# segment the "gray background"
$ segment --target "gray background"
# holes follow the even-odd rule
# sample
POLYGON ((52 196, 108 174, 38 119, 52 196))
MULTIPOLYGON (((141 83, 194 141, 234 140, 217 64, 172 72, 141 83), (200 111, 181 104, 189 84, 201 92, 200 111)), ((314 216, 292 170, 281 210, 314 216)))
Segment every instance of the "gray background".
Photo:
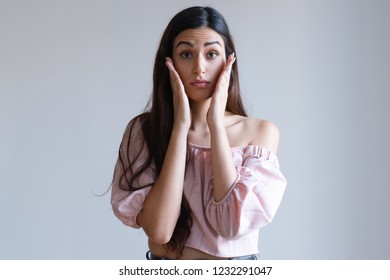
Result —
POLYGON ((279 159, 288 183, 284 199, 273 223, 263 229, 260 235, 260 248, 264 259, 390 259, 389 178, 389 120, 390 26, 390 1, 336 0, 190 1, 90 1, 0 0, 0 259, 143 259, 147 246, 143 231, 125 227, 112 214, 108 195, 96 197, 108 189, 121 136, 128 121, 143 110, 151 91, 151 80, 154 55, 162 33, 171 17, 183 8, 198 4, 212 5, 225 15, 236 43, 244 99, 251 115, 276 122, 281 132, 279 159))

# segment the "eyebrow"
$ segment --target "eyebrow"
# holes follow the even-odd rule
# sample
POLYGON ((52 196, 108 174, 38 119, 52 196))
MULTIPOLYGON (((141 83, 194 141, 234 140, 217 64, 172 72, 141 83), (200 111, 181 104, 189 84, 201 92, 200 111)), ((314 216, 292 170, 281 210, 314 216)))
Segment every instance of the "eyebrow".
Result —
MULTIPOLYGON (((181 44, 187 45, 191 47, 194 47, 194 44, 190 42, 186 41, 181 41, 176 44, 176 48, 181 45, 183 45, 181 44)), ((213 42, 208 42, 204 43, 204 46, 209 46, 215 44, 217 44, 221 46, 222 48, 222 45, 218 42, 220 41, 211 41, 213 42)))

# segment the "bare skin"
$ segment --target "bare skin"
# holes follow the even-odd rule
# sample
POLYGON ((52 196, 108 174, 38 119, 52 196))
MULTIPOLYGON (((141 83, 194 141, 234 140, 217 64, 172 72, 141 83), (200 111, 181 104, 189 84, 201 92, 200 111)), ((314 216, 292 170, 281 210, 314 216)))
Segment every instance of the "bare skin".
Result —
MULTIPOLYGON (((228 94, 229 79, 232 66, 236 59, 233 53, 226 60, 224 42, 221 36, 210 28, 199 28, 182 31, 175 39, 172 58, 167 58, 166 64, 169 70, 173 93, 174 113, 174 125, 169 145, 160 175, 145 201, 143 208, 137 217, 137 221, 149 238, 149 248, 153 254, 174 259, 178 258, 175 252, 167 251, 163 244, 167 243, 172 235, 179 214, 183 189, 185 158, 187 141, 197 145, 211 147, 211 152, 214 183, 214 199, 218 201, 222 200, 228 192, 237 175, 230 148, 239 146, 256 145, 268 148, 276 154, 279 142, 279 132, 275 125, 267 121, 235 115, 225 111, 228 94)), ((180 259, 217 259, 217 258, 195 249, 185 247, 180 259)))

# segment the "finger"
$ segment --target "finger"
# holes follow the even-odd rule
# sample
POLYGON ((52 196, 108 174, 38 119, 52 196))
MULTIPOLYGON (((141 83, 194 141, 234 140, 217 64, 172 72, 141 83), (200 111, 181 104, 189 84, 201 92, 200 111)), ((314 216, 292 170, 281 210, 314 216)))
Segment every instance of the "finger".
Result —
POLYGON ((171 84, 172 88, 174 91, 178 91, 180 90, 184 91, 184 87, 183 85, 180 77, 174 66, 173 62, 171 58, 167 57, 166 59, 166 63, 165 63, 168 68, 170 76, 171 84))
POLYGON ((173 62, 170 57, 169 59, 168 56, 166 59, 166 63, 165 63, 169 70, 171 77, 171 78, 175 78, 176 80, 180 80, 180 77, 175 68, 173 62))
POLYGON ((228 58, 224 68, 223 69, 220 75, 218 83, 222 83, 222 82, 230 79, 230 75, 232 68, 232 66, 236 59, 234 55, 234 53, 232 53, 228 58))
POLYGON ((166 59, 165 65, 166 63, 166 65, 170 71, 171 73, 171 71, 174 72, 176 71, 174 66, 173 63, 172 59, 168 57, 166 59))
POLYGON ((176 75, 177 73, 175 68, 171 59, 167 57, 165 63, 169 71, 170 79, 171 79, 171 83, 177 84, 176 83, 177 75, 176 75))
POLYGON ((231 53, 233 54, 229 55, 228 60, 225 67, 225 72, 229 72, 230 75, 230 72, 234 63, 236 60, 235 53, 231 53))
POLYGON ((220 94, 217 93, 219 92, 223 92, 227 93, 230 77, 232 66, 234 63, 236 59, 234 53, 230 54, 232 55, 229 55, 226 63, 225 66, 221 72, 221 73, 217 82, 216 88, 216 92, 217 94, 212 96, 215 97, 220 94))

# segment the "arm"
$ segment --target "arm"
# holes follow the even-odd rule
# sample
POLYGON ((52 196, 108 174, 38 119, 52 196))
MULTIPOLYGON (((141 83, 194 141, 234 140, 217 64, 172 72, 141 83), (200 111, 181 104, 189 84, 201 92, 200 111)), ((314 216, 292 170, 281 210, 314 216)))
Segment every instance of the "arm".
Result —
POLYGON ((171 59, 167 58, 166 64, 169 70, 173 94, 174 116, 174 121, 172 133, 160 174, 145 201, 143 208, 139 214, 137 219, 138 223, 142 226, 145 232, 152 241, 159 244, 165 244, 170 240, 173 233, 180 214, 181 203, 183 192, 184 179, 187 149, 187 137, 189 128, 191 123, 190 110, 188 99, 185 93, 183 85, 178 74, 174 68, 171 59))
POLYGON ((231 151, 230 146, 226 132, 225 127, 220 125, 216 125, 210 129, 211 137, 211 144, 212 168, 213 172, 214 194, 214 200, 219 201, 223 199, 229 191, 233 183, 237 177, 237 172, 233 160, 231 151))
POLYGON ((174 130, 172 133, 171 138, 161 172, 157 177, 157 172, 153 163, 143 171, 143 173, 132 182, 132 187, 137 190, 129 191, 121 188, 128 186, 123 173, 129 168, 129 163, 132 162, 131 170, 134 172, 139 169, 148 156, 149 151, 144 143, 142 128, 139 119, 134 119, 129 124, 124 134, 121 145, 119 157, 116 164, 112 185, 111 202, 114 214, 125 224, 134 228, 138 228, 142 227, 149 238, 156 243, 164 244, 168 242, 174 229, 180 208, 181 201, 183 169, 185 158, 185 153, 186 137, 174 130))
POLYGON ((154 242, 160 244, 164 244, 168 242, 173 234, 180 211, 183 189, 187 142, 187 134, 181 130, 177 130, 172 132, 169 144, 160 174, 151 190, 147 196, 144 203, 143 208, 138 215, 137 220, 138 224, 142 227, 149 238, 154 242))
POLYGON ((233 183, 237 177, 237 172, 234 164, 230 147, 224 123, 224 116, 228 94, 228 90, 231 68, 235 60, 234 55, 230 55, 225 67, 222 71, 210 104, 210 108, 208 112, 207 118, 211 136, 211 146, 212 164, 214 183, 214 197, 215 201, 219 201, 223 199, 229 191, 233 183))

